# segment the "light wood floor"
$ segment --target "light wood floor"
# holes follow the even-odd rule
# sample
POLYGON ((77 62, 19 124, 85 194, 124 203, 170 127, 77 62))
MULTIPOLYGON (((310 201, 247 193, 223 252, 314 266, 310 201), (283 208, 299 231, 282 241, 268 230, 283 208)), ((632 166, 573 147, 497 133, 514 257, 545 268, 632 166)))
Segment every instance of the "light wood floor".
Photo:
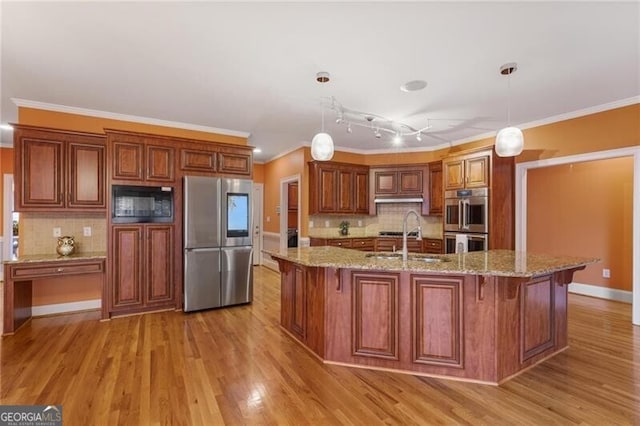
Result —
POLYGON ((198 425, 281 424, 302 425, 444 424, 621 425, 640 424, 640 327, 631 326, 629 305, 570 295, 569 349, 499 387, 324 365, 279 329, 279 274, 262 267, 256 268, 254 302, 250 305, 191 314, 165 312, 98 322, 99 312, 94 312, 35 319, 13 336, 2 338, 0 350, 0 404, 63 404, 64 425, 150 425, 155 424, 198 425))

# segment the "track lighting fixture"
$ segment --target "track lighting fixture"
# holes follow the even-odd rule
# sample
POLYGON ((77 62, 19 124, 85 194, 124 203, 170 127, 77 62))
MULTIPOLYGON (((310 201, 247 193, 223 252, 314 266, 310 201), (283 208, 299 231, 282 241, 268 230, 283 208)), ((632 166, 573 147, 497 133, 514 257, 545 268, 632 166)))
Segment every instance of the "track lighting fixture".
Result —
POLYGON ((356 126, 368 128, 373 132, 376 139, 381 139, 385 132, 393 136, 393 143, 397 144, 401 143, 403 137, 408 136, 416 136, 416 140, 420 142, 425 131, 432 127, 429 123, 423 128, 417 129, 405 123, 394 120, 378 115, 354 110, 344 107, 333 97, 329 99, 327 106, 336 112, 336 124, 346 124, 347 128, 347 133, 352 133, 352 126, 356 126))

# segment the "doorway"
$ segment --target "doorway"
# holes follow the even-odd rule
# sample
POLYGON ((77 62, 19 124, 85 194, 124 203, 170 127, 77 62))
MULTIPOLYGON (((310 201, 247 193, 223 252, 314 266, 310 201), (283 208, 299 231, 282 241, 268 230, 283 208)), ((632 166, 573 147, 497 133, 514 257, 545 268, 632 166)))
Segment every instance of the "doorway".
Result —
POLYGON ((527 247, 527 174, 528 170, 537 168, 599 160, 623 157, 633 157, 633 196, 632 207, 633 211, 632 228, 632 323, 640 326, 640 148, 632 147, 570 156, 516 164, 516 250, 525 251, 527 247))
POLYGON ((287 177, 281 179, 280 184, 280 250, 286 250, 295 239, 295 245, 298 245, 300 225, 300 198, 301 200, 300 174, 287 177))

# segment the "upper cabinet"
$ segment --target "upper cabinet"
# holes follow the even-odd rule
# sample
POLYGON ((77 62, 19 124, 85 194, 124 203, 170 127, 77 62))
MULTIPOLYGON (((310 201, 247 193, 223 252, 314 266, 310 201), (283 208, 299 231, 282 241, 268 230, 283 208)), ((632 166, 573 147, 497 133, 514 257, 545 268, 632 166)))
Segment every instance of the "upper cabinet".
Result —
POLYGON ((490 165, 491 153, 484 151, 483 152, 464 155, 456 157, 451 157, 443 160, 444 178, 444 190, 452 190, 470 188, 488 187, 490 183, 489 177, 490 175, 490 165))
POLYGON ((212 143, 208 144, 201 143, 197 144, 192 143, 187 145, 180 144, 180 170, 185 175, 234 176, 244 178, 252 178, 252 157, 253 153, 251 147, 221 145, 212 143))
POLYGON ((309 162, 309 214, 369 214, 369 167, 360 165, 334 162, 314 162, 309 162))
MULTIPOLYGON (((442 205, 442 201, 435 200, 433 203, 430 199, 432 182, 430 181, 431 173, 428 164, 412 164, 410 165, 400 165, 392 167, 371 167, 370 172, 370 190, 373 195, 370 200, 370 210, 371 214, 375 214, 376 210, 376 200, 381 203, 385 200, 404 199, 411 199, 422 200, 421 205, 421 215, 435 215, 442 214, 442 206, 438 208, 438 204, 442 205), (435 206, 435 210, 430 209, 432 205, 435 206)), ((433 176, 440 181, 441 186, 441 176, 435 175, 433 176)))
POLYGON ((108 132, 110 153, 112 180, 163 182, 171 183, 175 181, 175 149, 162 141, 156 141, 148 137, 116 132, 108 132))
POLYGON ((370 173, 372 181, 374 197, 422 197, 425 187, 425 182, 427 171, 427 167, 423 165, 414 165, 410 166, 389 167, 379 168, 372 168, 370 173))
POLYGON ((71 209, 77 211, 104 211, 106 207, 105 190, 105 137, 101 135, 21 125, 16 125, 14 130, 15 180, 15 209, 19 211, 54 211, 71 209))
POLYGON ((442 215, 443 211, 444 196, 443 193, 443 181, 442 162, 438 161, 439 162, 433 162, 428 164, 429 182, 429 196, 428 215, 442 215))

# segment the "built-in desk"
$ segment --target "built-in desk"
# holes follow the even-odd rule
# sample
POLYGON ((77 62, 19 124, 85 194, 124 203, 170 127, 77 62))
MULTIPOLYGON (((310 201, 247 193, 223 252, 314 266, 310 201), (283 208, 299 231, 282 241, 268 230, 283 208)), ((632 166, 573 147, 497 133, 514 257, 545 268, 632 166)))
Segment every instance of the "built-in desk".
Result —
POLYGON ((106 253, 86 253, 64 257, 55 255, 39 255, 21 256, 17 259, 5 262, 4 275, 4 302, 3 335, 13 334, 19 327, 30 319, 32 315, 32 281, 39 279, 84 274, 100 274, 102 282, 102 292, 101 315, 102 319, 108 319, 106 286, 105 281, 105 267, 106 253))

